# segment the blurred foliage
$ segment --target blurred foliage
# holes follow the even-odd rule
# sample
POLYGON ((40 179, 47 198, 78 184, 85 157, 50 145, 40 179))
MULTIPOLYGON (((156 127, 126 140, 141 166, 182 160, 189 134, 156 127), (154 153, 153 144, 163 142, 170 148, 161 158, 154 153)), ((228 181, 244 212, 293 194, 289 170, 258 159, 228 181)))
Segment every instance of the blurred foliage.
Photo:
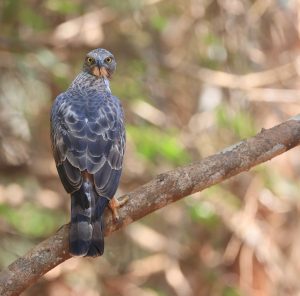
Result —
POLYGON ((225 105, 221 105, 216 108, 216 121, 220 130, 224 129, 225 131, 229 131, 234 134, 237 139, 244 139, 256 135, 256 129, 254 128, 253 117, 245 110, 241 110, 235 113, 229 106, 225 105))
MULTIPOLYGON (((118 64, 117 70, 111 82, 111 90, 121 99, 126 113, 127 135, 127 151, 119 194, 124 193, 146 182, 159 173, 201 159, 241 140, 255 135, 262 127, 268 128, 299 112, 299 1, 229 0, 220 1, 212 0, 137 0, 115 1, 50 0, 40 1, 5 0, 0 2, 0 206, 0 265, 5 266, 38 242, 52 233, 69 219, 69 199, 60 184, 52 158, 49 137, 49 113, 52 102, 59 93, 65 90, 80 70, 85 53, 96 47, 105 47, 115 54, 118 64)), ((143 295, 225 295, 298 295, 300 291, 297 275, 300 269, 299 210, 299 183, 300 167, 299 152, 295 149, 253 170, 166 207, 106 239, 106 251, 104 256, 95 260, 82 258, 72 259, 54 269, 23 295, 143 295)))
POLYGON ((199 222, 211 227, 215 226, 217 224, 218 220, 217 221, 218 216, 215 213, 211 207, 210 203, 198 203, 200 202, 196 203, 192 206, 190 208, 190 214, 192 219, 199 222))
POLYGON ((189 158, 188 154, 184 150, 184 148, 178 140, 176 136, 179 132, 167 130, 162 131, 154 127, 148 126, 141 126, 137 127, 135 126, 127 125, 126 129, 129 137, 135 143, 137 151, 143 157, 148 160, 155 165, 165 161, 169 162, 174 165, 178 165, 186 163, 189 158))
POLYGON ((61 225, 65 222, 62 213, 56 210, 54 211, 50 211, 39 206, 37 206, 31 203, 23 203, 22 206, 16 209, 12 208, 8 205, 0 205, 0 215, 10 224, 18 231, 22 234, 31 237, 46 237, 52 233, 61 225), (26 223, 23 222, 26 221, 26 223))

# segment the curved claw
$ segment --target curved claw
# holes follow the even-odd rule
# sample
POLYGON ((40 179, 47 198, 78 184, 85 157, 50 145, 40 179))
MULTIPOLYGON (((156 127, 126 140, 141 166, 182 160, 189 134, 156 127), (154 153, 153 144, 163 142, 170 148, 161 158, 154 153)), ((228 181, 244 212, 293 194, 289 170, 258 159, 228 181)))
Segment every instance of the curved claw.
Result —
POLYGON ((118 222, 120 219, 118 212, 118 208, 122 207, 128 200, 129 198, 130 197, 126 196, 121 199, 123 200, 118 200, 117 198, 113 197, 109 202, 109 206, 112 212, 113 217, 116 222, 118 222))

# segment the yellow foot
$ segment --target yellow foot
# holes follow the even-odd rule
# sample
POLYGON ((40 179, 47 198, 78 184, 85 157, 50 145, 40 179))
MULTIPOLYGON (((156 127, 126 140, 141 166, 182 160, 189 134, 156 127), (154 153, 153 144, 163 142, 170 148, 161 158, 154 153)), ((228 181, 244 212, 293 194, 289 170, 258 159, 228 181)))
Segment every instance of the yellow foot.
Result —
POLYGON ((119 221, 119 219, 118 208, 122 207, 128 200, 129 198, 128 196, 124 196, 121 200, 119 200, 114 197, 109 201, 109 206, 112 212, 112 213, 114 220, 119 221))

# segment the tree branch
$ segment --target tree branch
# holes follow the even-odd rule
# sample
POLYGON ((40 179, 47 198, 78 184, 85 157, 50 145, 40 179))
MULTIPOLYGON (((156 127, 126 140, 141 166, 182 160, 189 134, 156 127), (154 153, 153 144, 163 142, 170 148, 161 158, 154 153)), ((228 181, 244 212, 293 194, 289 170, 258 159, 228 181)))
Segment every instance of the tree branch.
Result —
MULTIPOLYGON (((139 219, 152 212, 191 194, 202 190, 249 169, 274 157, 300 144, 300 115, 289 120, 270 129, 264 129, 256 136, 240 142, 200 161, 194 163, 156 176, 153 180, 131 192, 127 194, 129 201, 119 210, 120 218, 120 222, 115 224, 109 212, 105 214, 105 236, 109 235, 113 232, 139 219)), ((55 234, 39 244, 32 249, 25 255, 19 258, 0 273, 0 295, 7 296, 18 295, 28 287, 38 280, 41 276, 64 261, 70 258, 68 251, 68 225, 64 225, 55 234)))

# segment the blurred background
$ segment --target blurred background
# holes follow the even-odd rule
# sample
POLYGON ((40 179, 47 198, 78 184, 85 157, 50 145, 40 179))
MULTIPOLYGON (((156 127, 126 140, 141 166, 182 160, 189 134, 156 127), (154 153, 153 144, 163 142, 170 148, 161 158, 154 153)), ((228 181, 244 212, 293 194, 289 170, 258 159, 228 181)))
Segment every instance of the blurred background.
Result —
MULTIPOLYGON (((80 70, 85 53, 96 47, 103 47, 113 52, 118 62, 118 67, 111 83, 112 92, 122 100, 126 115, 127 131, 127 150, 124 170, 118 195, 125 193, 145 183, 157 174, 205 157, 241 140, 254 135, 263 127, 269 128, 300 112, 299 72, 300 0, 130 0, 126 1, 40 0, 2 0, 0 6, 0 268, 4 267, 69 221, 69 199, 60 182, 52 159, 49 136, 49 113, 52 102, 59 93, 65 90, 80 70)), ((300 270, 300 165, 299 148, 291 151, 234 178, 169 206, 137 222, 107 238, 105 256, 95 259, 71 259, 49 272, 22 295, 67 295, 94 296, 101 295, 158 296, 221 295, 226 296, 249 295, 300 295, 300 283, 298 277, 300 270)))

